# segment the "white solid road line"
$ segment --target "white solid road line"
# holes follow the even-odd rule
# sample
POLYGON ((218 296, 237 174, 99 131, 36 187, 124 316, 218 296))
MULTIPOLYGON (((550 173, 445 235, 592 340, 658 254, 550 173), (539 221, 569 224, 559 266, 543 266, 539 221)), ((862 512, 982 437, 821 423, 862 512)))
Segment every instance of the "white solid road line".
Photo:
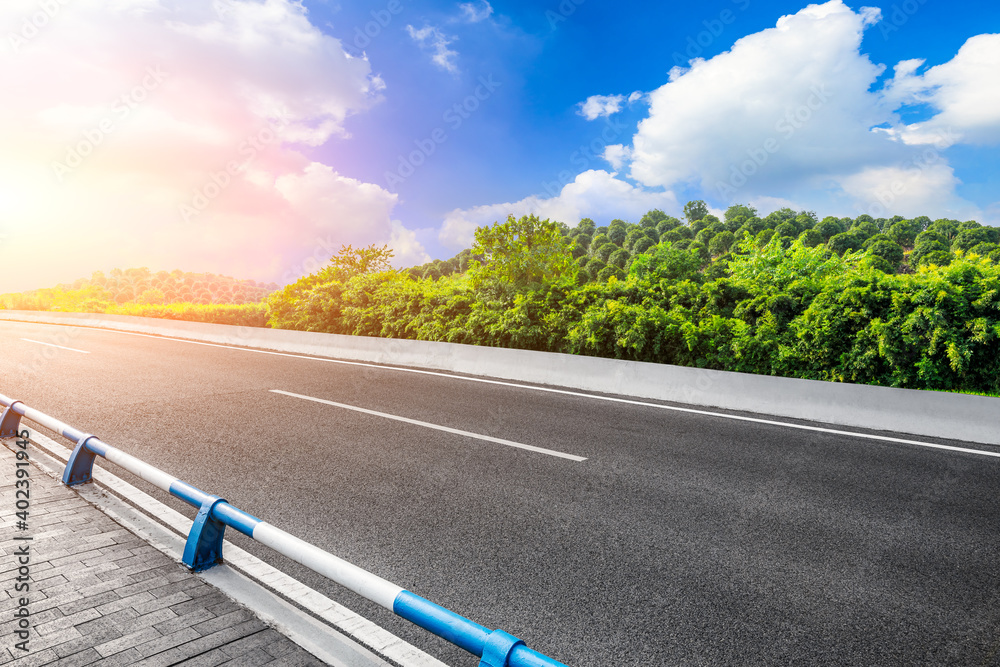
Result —
POLYGON ((88 354, 91 352, 63 346, 25 338, 21 338, 22 341, 30 342, 38 344, 61 349, 81 353, 88 354))
POLYGON ((958 447, 872 434, 798 424, 662 404, 555 388, 530 385, 491 379, 465 376, 442 372, 392 366, 374 363, 351 361, 280 352, 190 340, 172 337, 91 327, 74 327, 85 328, 137 336, 278 356, 313 360, 324 362, 443 377, 458 380, 497 385, 626 404, 741 421, 751 422, 809 431, 916 446, 1000 458, 1000 452, 958 447))
POLYGON ((579 462, 587 461, 586 457, 583 457, 515 442, 507 440, 470 432, 367 409, 313 397, 298 394, 281 390, 274 389, 270 392, 328 405, 411 424, 462 436, 495 443, 579 462))

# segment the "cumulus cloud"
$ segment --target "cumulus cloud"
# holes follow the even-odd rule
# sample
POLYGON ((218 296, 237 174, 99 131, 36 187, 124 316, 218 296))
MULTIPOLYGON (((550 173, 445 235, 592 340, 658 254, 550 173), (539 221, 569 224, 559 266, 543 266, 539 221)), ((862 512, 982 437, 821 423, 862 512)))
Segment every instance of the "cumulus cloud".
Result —
POLYGON ((976 216, 976 208, 956 198, 954 192, 956 181, 953 169, 941 160, 912 165, 908 167, 867 167, 856 173, 842 177, 839 182, 844 192, 855 202, 861 202, 865 212, 877 217, 895 214, 910 216, 924 215, 931 210, 949 212, 951 217, 963 219, 976 216))
POLYGON ((459 4, 460 16, 461 20, 470 23, 477 23, 486 20, 494 13, 494 9, 487 0, 480 0, 476 2, 463 3, 459 4))
POLYGON ((557 196, 546 198, 531 196, 516 202, 479 206, 468 209, 456 209, 447 215, 439 237, 444 245, 457 249, 468 247, 472 242, 476 227, 505 220, 508 215, 521 216, 532 214, 573 225, 584 217, 610 220, 616 218, 637 220, 650 209, 658 208, 676 214, 680 212, 676 198, 672 192, 656 192, 636 187, 604 170, 589 170, 578 175, 574 181, 565 185, 557 196))
POLYGON ((921 157, 916 144, 933 144, 939 152, 956 141, 993 142, 1000 138, 1000 35, 982 35, 969 40, 953 61, 918 74, 921 61, 906 61, 897 65, 893 77, 883 90, 873 89, 884 69, 860 50, 865 30, 880 20, 880 10, 866 7, 855 13, 840 0, 832 0, 780 18, 774 27, 739 39, 730 50, 707 60, 693 59, 687 68, 673 67, 666 83, 649 94, 650 114, 640 122, 629 151, 611 147, 605 157, 616 167, 630 159, 630 176, 645 186, 696 188, 720 203, 778 197, 823 206, 846 203, 858 210, 880 200, 874 194, 905 181, 907 194, 894 195, 894 211, 926 205, 924 211, 970 209, 953 194, 959 181, 945 162, 914 175, 907 165, 921 157), (939 111, 930 121, 902 126, 897 113, 902 104, 924 103, 939 111), (922 186, 935 193, 933 198, 916 194, 922 186))
POLYGON ((329 239, 329 244, 387 242, 395 233, 390 214, 395 195, 338 174, 302 155, 303 148, 345 138, 344 119, 377 103, 381 86, 365 59, 348 57, 338 42, 311 25, 301 4, 292 0, 226 1, 226 12, 214 12, 211 3, 188 0, 77 0, 66 4, 35 34, 22 35, 23 19, 39 11, 34 0, 9 0, 0 7, 0 24, 23 38, 0 63, 0 86, 16 91, 0 108, 0 218, 10 225, 0 252, 9 268, 4 289, 39 287, 88 275, 92 269, 135 266, 217 272, 263 280, 276 280, 314 251, 318 239, 329 239))
MULTIPOLYGON (((688 70, 673 69, 670 81, 650 94, 650 116, 642 121, 633 140, 632 176, 646 185, 670 186, 683 182, 694 183, 717 195, 718 184, 729 184, 734 171, 756 156, 758 164, 752 179, 759 190, 770 191, 775 184, 825 173, 832 167, 852 167, 877 153, 879 140, 868 129, 882 120, 869 88, 883 70, 859 52, 866 20, 837 0, 821 5, 811 5, 795 15, 781 17, 776 27, 739 39, 730 50, 709 60, 694 60, 688 70)), ((737 188, 743 186, 747 178, 738 178, 737 188)))
POLYGON ((631 152, 629 148, 620 144, 606 146, 603 154, 603 158, 608 161, 615 170, 621 169, 625 162, 630 158, 631 152))
POLYGON ((594 120, 600 117, 606 117, 611 115, 620 111, 625 100, 625 96, 621 95, 603 96, 605 95, 593 95, 583 102, 579 104, 578 114, 584 117, 588 120, 594 120))
POLYGON ((577 113, 588 120, 595 120, 600 117, 608 117, 622 110, 624 104, 631 104, 642 99, 643 95, 640 91, 635 91, 628 96, 622 95, 593 95, 583 102, 579 103, 577 113))
POLYGON ((459 54, 448 47, 454 42, 456 38, 451 36, 447 36, 437 27, 426 25, 422 28, 417 29, 407 24, 406 29, 412 40, 423 50, 431 53, 431 59, 434 64, 448 72, 454 74, 458 73, 457 59, 459 54))
POLYGON ((925 104, 938 112, 930 120, 889 128, 888 134, 912 145, 938 144, 947 136, 951 143, 995 144, 1000 142, 1000 34, 984 34, 970 38, 950 62, 930 68, 924 74, 917 74, 917 69, 925 63, 921 60, 910 60, 899 63, 895 69, 893 79, 886 88, 885 96, 892 105, 911 104, 925 104))

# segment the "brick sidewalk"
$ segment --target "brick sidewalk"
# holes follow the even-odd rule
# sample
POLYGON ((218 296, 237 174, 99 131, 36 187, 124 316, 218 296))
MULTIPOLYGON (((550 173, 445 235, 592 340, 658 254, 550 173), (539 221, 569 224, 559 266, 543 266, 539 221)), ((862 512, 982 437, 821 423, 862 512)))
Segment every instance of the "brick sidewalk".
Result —
POLYGON ((34 466, 30 470, 29 530, 18 531, 15 504, 15 454, 6 447, 0 447, 0 485, 4 491, 0 512, 0 573, 4 592, 0 599, 0 636, 3 642, 0 664, 22 666, 145 665, 320 665, 324 664, 226 596, 124 528, 69 489, 34 466), (18 597, 28 596, 31 628, 28 654, 16 648, 18 597), (15 592, 18 563, 14 551, 24 544, 30 544, 30 592, 15 592), (31 542, 15 541, 18 535, 32 536, 31 542))

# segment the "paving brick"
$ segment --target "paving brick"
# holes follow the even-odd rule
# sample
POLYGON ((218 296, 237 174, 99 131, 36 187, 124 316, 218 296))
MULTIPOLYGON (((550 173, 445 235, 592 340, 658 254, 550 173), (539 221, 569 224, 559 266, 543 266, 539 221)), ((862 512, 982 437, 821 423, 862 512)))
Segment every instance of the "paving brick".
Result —
POLYGON ((17 667, 39 667, 49 664, 59 658, 52 649, 36 650, 32 646, 32 650, 25 656, 19 651, 16 663, 17 667))
POLYGON ((147 627, 122 636, 113 640, 102 643, 96 646, 97 651, 104 657, 109 656, 121 651, 133 648, 138 644, 157 638, 161 636, 153 627, 147 627))
POLYGON ((287 654, 269 663, 269 667, 317 667, 322 666, 325 664, 310 654, 304 651, 295 651, 287 654))
POLYGON ((166 651, 179 645, 184 644, 200 637, 199 633, 188 627, 137 646, 136 647, 140 654, 146 657, 158 654, 166 651))
POLYGON ((83 597, 83 598, 60 606, 59 611, 66 615, 70 615, 78 611, 99 606, 107 602, 120 599, 120 598, 114 590, 109 590, 99 593, 92 593, 83 597))
POLYGON ((31 645, 34 650, 45 648, 54 648, 59 645, 72 640, 78 639, 83 635, 74 627, 68 627, 46 635, 33 637, 31 645))
MULTIPOLYGON (((155 624, 154 627, 160 632, 164 634, 168 634, 176 631, 182 628, 190 627, 209 619, 214 618, 214 615, 206 609, 198 609, 196 608, 182 615, 175 616, 175 618, 155 624)), ((173 607, 170 611, 174 611, 173 607)))
POLYGON ((261 631, 232 642, 223 647, 223 651, 232 658, 247 654, 249 652, 264 652, 259 650, 273 642, 280 641, 281 637, 277 632, 270 628, 264 628, 261 631))
POLYGON ((35 630, 41 635, 50 634, 76 625, 98 617, 100 613, 93 609, 84 609, 72 614, 59 617, 46 623, 40 624, 35 626, 35 630))
POLYGON ((252 615, 247 611, 243 609, 237 609, 229 613, 198 624, 193 626, 196 631, 203 635, 208 635, 223 629, 234 626, 240 623, 251 619, 252 615))
POLYGON ((219 603, 224 597, 222 594, 214 590, 210 593, 200 597, 197 597, 191 593, 201 590, 199 589, 193 589, 193 591, 187 591, 188 595, 192 598, 186 602, 171 606, 172 610, 179 615, 185 614, 196 609, 205 609, 212 613, 213 617, 218 615, 212 612, 210 607, 219 603))
MULTIPOLYGON (((190 665, 268 665, 279 661, 292 665, 320 664, 313 657, 242 607, 86 502, 74 492, 40 471, 32 475, 31 610, 32 633, 30 654, 24 655, 9 646, 0 648, 0 665, 23 667, 99 665, 103 667, 190 665)), ((0 580, 12 581, 18 567, 10 556, 22 544, 9 538, 0 541, 0 580)), ((17 622, 10 613, 19 603, 9 589, 0 593, 0 632, 7 636, 17 622)), ((0 535, 15 535, 15 522, 4 515, 0 519, 0 535)), ((9 471, 0 463, 0 489, 14 489, 9 471)), ((0 459, 12 456, 9 450, 0 446, 0 459)))
POLYGON ((98 662, 94 663, 94 667, 121 667, 134 665, 142 658, 136 649, 132 648, 103 659, 98 662))
POLYGON ((207 606, 208 609, 217 615, 223 615, 235 611, 245 609, 222 595, 223 598, 221 602, 207 606))
MULTIPOLYGON (((96 610, 102 614, 109 614, 125 608, 133 608, 134 605, 149 601, 154 599, 148 592, 142 591, 117 600, 106 603, 97 607, 96 610)), ((121 590, 117 592, 121 595, 121 590)))
MULTIPOLYGON (((239 655, 226 661, 222 665, 245 667, 254 667, 273 664, 274 658, 264 651, 254 651, 256 652, 244 653, 239 655)), ((222 652, 227 652, 225 647, 222 652)))
MULTIPOLYGON (((230 658, 225 654, 221 648, 217 648, 199 654, 176 664, 185 667, 212 667, 230 662, 230 658)), ((135 667, 158 667, 151 661, 144 663, 140 663, 135 667)))
POLYGON ((191 599, 184 591, 179 591, 160 598, 155 598, 143 603, 132 606, 139 614, 145 614, 158 609, 163 609, 179 603, 187 601, 191 599))
POLYGON ((87 623, 76 626, 75 630, 81 635, 77 638, 63 642, 51 648, 61 657, 75 653, 90 647, 122 637, 122 631, 104 618, 99 618, 87 623))
POLYGON ((102 656, 93 648, 89 648, 71 655, 66 656, 49 664, 47 667, 81 667, 92 664, 100 660, 102 656))

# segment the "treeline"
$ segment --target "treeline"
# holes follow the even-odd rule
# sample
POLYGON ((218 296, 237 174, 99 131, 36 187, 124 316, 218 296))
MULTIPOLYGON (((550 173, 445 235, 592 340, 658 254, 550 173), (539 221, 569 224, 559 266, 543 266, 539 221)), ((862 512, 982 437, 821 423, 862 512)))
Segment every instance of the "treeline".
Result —
POLYGON ((390 269, 388 248, 344 249, 327 267, 269 296, 269 326, 357 335, 444 341, 590 355, 782 376, 902 387, 1000 393, 1000 230, 970 221, 915 219, 834 218, 783 209, 761 218, 751 206, 731 206, 721 220, 709 214, 704 202, 689 202, 683 221, 652 210, 634 225, 617 219, 600 227, 587 218, 574 227, 529 216, 477 229, 473 247, 448 260, 400 271, 390 269))
POLYGON ((147 268, 114 269, 108 273, 94 272, 91 277, 52 288, 0 295, 0 306, 7 309, 30 310, 56 310, 82 312, 136 314, 167 313, 174 319, 189 319, 176 316, 182 312, 199 318, 210 317, 211 312, 239 312, 240 309, 212 308, 207 306, 257 305, 260 312, 260 302, 279 287, 276 283, 259 283, 253 280, 241 280, 216 274, 183 272, 179 270, 152 272, 147 268), (170 308, 171 304, 184 304, 185 308, 170 308))

